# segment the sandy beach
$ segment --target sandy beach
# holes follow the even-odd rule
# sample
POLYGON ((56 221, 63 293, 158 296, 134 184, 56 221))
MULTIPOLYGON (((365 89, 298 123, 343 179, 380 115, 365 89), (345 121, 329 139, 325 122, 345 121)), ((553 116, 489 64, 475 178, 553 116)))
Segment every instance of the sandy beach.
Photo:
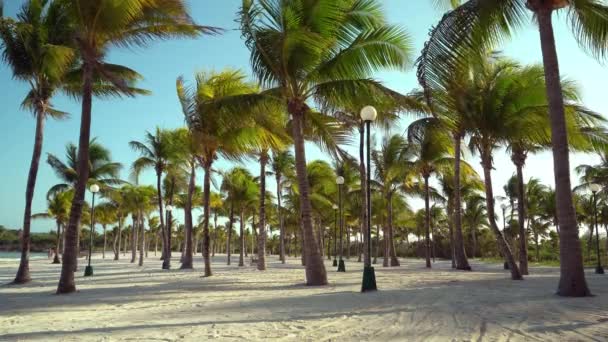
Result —
MULTIPOLYGON (((449 261, 438 261, 432 270, 425 270, 423 260, 402 260, 402 266, 397 268, 376 267, 379 292, 363 294, 359 293, 362 265, 351 260, 346 262, 347 273, 336 273, 327 261, 330 285, 325 287, 307 287, 303 285, 304 272, 296 258, 283 265, 272 255, 267 272, 259 272, 253 267, 225 266, 225 256, 216 255, 214 259, 214 277, 201 278, 201 257, 196 258, 196 269, 191 271, 178 270, 162 271, 157 257, 148 258, 144 267, 121 260, 94 258, 95 277, 82 278, 82 265, 77 281, 78 293, 60 296, 54 294, 60 268, 46 260, 32 260, 33 281, 24 287, 0 286, 0 341, 113 341, 128 340, 151 341, 202 341, 212 339, 223 341, 261 340, 294 341, 602 341, 608 340, 608 277, 595 275, 588 269, 587 277, 595 297, 579 298, 561 298, 554 295, 558 274, 557 268, 533 268, 525 281, 511 281, 501 265, 473 263, 474 272, 457 272, 450 269, 449 261)), ((7 283, 12 279, 18 261, 0 261, 0 282, 7 283)), ((179 267, 179 259, 174 257, 173 268, 179 267)))

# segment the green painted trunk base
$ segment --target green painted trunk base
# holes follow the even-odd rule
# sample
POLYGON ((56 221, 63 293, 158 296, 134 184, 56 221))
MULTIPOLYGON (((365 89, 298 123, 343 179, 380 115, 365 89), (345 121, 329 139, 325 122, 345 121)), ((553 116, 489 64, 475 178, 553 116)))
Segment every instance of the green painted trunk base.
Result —
POLYGON ((345 265, 344 260, 339 260, 339 264, 338 267, 337 272, 346 272, 345 267, 345 265))
POLYGON ((85 277, 89 276, 93 276, 94 272, 93 271, 93 267, 91 266, 86 266, 85 269, 84 275, 85 277))
POLYGON ((335 258, 333 261, 333 267, 337 267, 338 265, 337 261, 335 258))
POLYGON ((377 290, 375 274, 374 267, 369 266, 365 266, 364 268, 362 284, 361 292, 377 291, 375 290, 377 290))

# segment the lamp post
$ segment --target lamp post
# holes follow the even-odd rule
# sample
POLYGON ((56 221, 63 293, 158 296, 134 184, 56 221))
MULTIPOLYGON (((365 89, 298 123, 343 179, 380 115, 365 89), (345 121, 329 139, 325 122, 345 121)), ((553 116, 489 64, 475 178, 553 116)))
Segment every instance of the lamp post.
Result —
POLYGON ((98 184, 92 184, 89 190, 92 194, 91 217, 90 238, 89 251, 88 260, 88 264, 85 268, 84 276, 93 276, 93 269, 91 265, 92 251, 93 245, 94 227, 95 223, 94 219, 95 203, 95 197, 96 193, 100 191, 98 184))
POLYGON ((339 254, 339 260, 337 272, 345 272, 345 264, 343 258, 343 209, 342 192, 342 188, 345 181, 341 175, 336 178, 336 183, 338 186, 338 190, 339 200, 338 198, 339 206, 339 224, 340 228, 339 233, 340 231, 339 254))
POLYGON ((166 215, 166 236, 165 257, 163 261, 162 269, 170 269, 171 267, 171 225, 170 219, 171 221, 171 213, 174 207, 170 204, 165 207, 166 215))
POLYGON ((337 240, 338 220, 338 206, 335 204, 333 204, 332 207, 334 211, 335 215, 335 221, 334 219, 335 224, 334 231, 334 251, 333 256, 334 254, 333 263, 333 267, 337 267, 338 266, 338 262, 336 258, 337 252, 337 240))
MULTIPOLYGON (((503 223, 503 234, 506 234, 506 213, 507 205, 503 204, 501 206, 502 211, 503 223)), ((505 260, 503 265, 503 269, 508 270, 510 267, 507 261, 505 260)), ((506 237, 505 235, 505 239, 506 241, 506 237)))
POLYGON ((595 271, 596 274, 604 274, 604 270, 601 264, 600 245, 599 231, 597 221, 597 200, 596 195, 601 189, 601 185, 594 183, 590 185, 593 196, 594 212, 594 227, 596 231, 596 243, 597 261, 597 265, 595 271))
POLYGON ((377 288, 374 269, 371 263, 371 190, 370 186, 371 170, 371 133, 370 135, 371 127, 371 122, 375 120, 377 116, 377 112, 375 108, 371 106, 366 106, 361 110, 360 115, 361 118, 365 123, 367 139, 367 164, 366 195, 367 229, 366 234, 367 250, 367 254, 364 266, 361 292, 378 290, 377 288))

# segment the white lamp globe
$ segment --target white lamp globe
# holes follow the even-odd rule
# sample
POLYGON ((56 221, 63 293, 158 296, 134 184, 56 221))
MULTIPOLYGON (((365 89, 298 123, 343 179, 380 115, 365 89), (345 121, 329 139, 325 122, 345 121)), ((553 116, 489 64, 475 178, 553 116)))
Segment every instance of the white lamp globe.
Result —
POLYGON ((345 180, 342 176, 338 176, 336 179, 336 184, 340 185, 344 184, 345 180))
POLYGON ((507 208, 507 205, 503 204, 502 206, 501 204, 501 208, 504 210, 508 209, 507 208))
POLYGON ((591 191, 594 193, 599 192, 601 190, 601 186, 600 185, 596 183, 592 183, 590 186, 591 191))
POLYGON ((167 205, 166 207, 166 211, 171 212, 173 210, 173 206, 171 205, 167 205))
POLYGON ((336 210, 338 209, 338 206, 335 204, 333 204, 332 207, 335 211, 336 210))
POLYGON ((100 189, 98 185, 96 184, 94 184, 90 186, 90 191, 91 193, 95 193, 99 192, 100 189))
POLYGON ((377 110, 372 106, 366 106, 361 110, 360 115, 362 120, 365 121, 375 121, 375 120, 377 116, 377 110))

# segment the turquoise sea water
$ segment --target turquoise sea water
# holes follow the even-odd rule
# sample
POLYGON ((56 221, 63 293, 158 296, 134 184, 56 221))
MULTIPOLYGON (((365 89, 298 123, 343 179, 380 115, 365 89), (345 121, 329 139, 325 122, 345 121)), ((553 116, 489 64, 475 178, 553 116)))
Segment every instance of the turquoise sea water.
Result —
MULTIPOLYGON (((20 259, 21 252, 4 252, 0 251, 0 259, 13 259, 17 260, 20 259)), ((46 253, 30 253, 30 259, 45 259, 48 257, 46 253)))

